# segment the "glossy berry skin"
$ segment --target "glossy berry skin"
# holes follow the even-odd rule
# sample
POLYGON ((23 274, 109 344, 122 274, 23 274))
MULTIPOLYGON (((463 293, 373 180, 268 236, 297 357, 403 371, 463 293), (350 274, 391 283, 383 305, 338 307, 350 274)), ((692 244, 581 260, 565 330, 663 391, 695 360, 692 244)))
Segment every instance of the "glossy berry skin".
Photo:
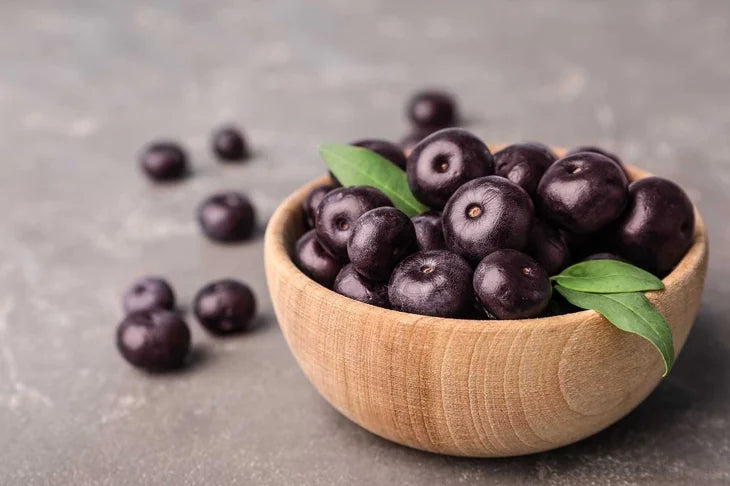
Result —
POLYGON ((415 94, 408 102, 407 111, 408 117, 414 126, 424 128, 444 128, 453 126, 457 123, 458 113, 456 102, 452 95, 442 91, 432 90, 425 90, 415 94))
POLYGON ((426 205, 434 209, 441 209, 456 190, 468 181, 495 173, 493 157, 487 146, 478 138, 466 130, 455 128, 448 128, 434 133, 420 142, 408 156, 407 171, 409 187, 416 198, 426 205))
POLYGON ((256 297, 246 284, 230 279, 224 279, 208 283, 199 290, 194 300, 193 310, 201 325, 214 334, 222 335, 244 331, 248 329, 256 312, 256 297))
POLYGON ((445 250, 435 250, 416 253, 406 258, 395 268, 389 283, 389 298, 392 308, 403 312, 440 317, 467 317, 473 308, 472 270, 468 262, 460 256, 445 250))
POLYGON ((551 285, 547 274, 540 264, 528 255, 515 250, 500 250, 490 254, 481 261, 475 270, 473 284, 476 298, 488 315, 497 319, 523 319, 538 316, 547 306, 550 300, 552 292, 551 285))
POLYGON ((330 192, 336 188, 336 186, 331 184, 327 184, 314 187, 310 192, 302 204, 302 209, 304 221, 308 228, 314 228, 315 222, 316 212, 320 203, 326 194, 330 192))
POLYGON ((693 205, 684 191, 675 183, 659 177, 648 177, 632 183, 629 188, 630 200, 628 208, 617 226, 615 235, 618 252, 633 263, 662 277, 670 272, 692 245, 695 222, 693 205))
POLYGON ((494 154, 495 164, 495 174, 504 177, 525 189, 530 195, 534 195, 540 180, 545 172, 557 159, 550 149, 543 144, 535 143, 522 143, 511 145, 494 154))
POLYGON ((519 186, 501 177, 495 176, 487 176, 469 182, 460 187, 448 202, 442 215, 444 235, 447 247, 452 251, 464 257, 475 265, 488 254, 500 249, 510 248, 521 250, 526 247, 533 221, 534 213, 533 203, 526 191, 519 186))
POLYGON ((181 146, 173 142, 156 142, 150 144, 143 149, 139 157, 139 163, 144 172, 152 179, 156 181, 170 181, 180 179, 186 175, 188 167, 187 156, 181 146))
POLYGON ((540 212, 544 218, 571 232, 581 235, 597 231, 618 218, 628 204, 628 180, 623 170, 612 160, 599 154, 583 152, 559 160, 549 167, 538 186, 536 200, 540 212))
POLYGON ((622 161, 617 155, 613 153, 598 147, 586 145, 587 146, 578 146, 573 148, 566 153, 566 156, 573 155, 584 152, 600 154, 612 160, 618 164, 622 169, 625 169, 624 165, 622 161))
POLYGON ((240 130, 232 126, 225 126, 214 132, 211 143, 213 151, 220 160, 225 161, 239 161, 249 157, 249 151, 245 140, 240 130))
POLYGON ((413 217, 412 220, 415 228, 418 245, 420 251, 424 251, 446 249, 446 246, 443 234, 441 214, 434 211, 429 212, 413 217))
POLYGON ((198 208, 197 215, 199 223, 205 235, 213 240, 221 242, 232 242, 245 240, 251 236, 255 227, 255 211, 248 198, 241 193, 230 191, 213 195, 203 201, 198 208))
POLYGON ((401 211, 392 207, 381 207, 366 212, 355 222, 347 247, 347 251, 350 261, 358 272, 370 280, 379 281, 387 281, 394 267, 406 256, 417 251, 418 247, 415 229, 413 224, 409 217, 401 211))
POLYGON ((132 285, 125 293, 123 297, 123 309, 126 314, 142 311, 149 311, 155 309, 163 309, 172 310, 175 305, 175 298, 173 290, 169 283, 163 279, 158 277, 144 277, 135 281, 132 285))
POLYGON ((361 302, 379 307, 389 308, 388 293, 388 287, 386 283, 382 282, 377 282, 369 280, 358 273, 352 264, 347 264, 341 269, 336 278, 333 286, 333 290, 342 295, 361 302))
POLYGON ((315 228, 318 239, 325 249, 333 256, 342 262, 347 261, 347 245, 354 226, 358 218, 368 211, 380 207, 392 205, 389 199, 380 191, 370 186, 354 186, 337 189, 327 194, 322 200, 317 210, 315 228))
POLYGON ((536 260, 542 266, 549 276, 557 275, 563 269, 568 266, 571 260, 571 254, 563 232, 559 229, 549 224, 542 220, 536 219, 532 227, 526 252, 536 260))
POLYGON ((127 315, 117 328, 116 339, 117 348, 125 359, 134 366, 153 371, 177 368, 181 366, 190 349, 191 337, 190 331, 184 320, 176 313, 161 309, 136 312, 127 315))
POLYGON ((368 149, 380 155, 405 171, 407 160, 404 151, 397 145, 389 141, 378 139, 364 139, 350 143, 352 145, 368 149))
POLYGON ((327 252, 319 242, 317 238, 314 230, 310 230, 298 239, 295 247, 294 256, 294 260, 298 268, 308 276, 320 284, 330 289, 337 275, 341 268, 341 263, 327 252))

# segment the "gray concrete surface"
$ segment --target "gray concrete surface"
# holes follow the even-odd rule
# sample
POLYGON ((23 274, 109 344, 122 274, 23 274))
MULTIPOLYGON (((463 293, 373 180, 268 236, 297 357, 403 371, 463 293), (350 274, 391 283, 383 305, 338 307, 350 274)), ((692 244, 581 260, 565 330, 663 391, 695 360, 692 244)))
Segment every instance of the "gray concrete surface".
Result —
POLYGON ((7 485, 438 484, 708 484, 730 484, 730 269, 728 211, 730 181, 730 10, 727 1, 557 1, 433 2, 372 0, 258 1, 247 2, 39 0, 0 3, 0 378, 0 484, 7 485), (683 184, 703 213, 710 229, 712 256, 704 301, 696 326, 670 377, 632 414, 608 430, 573 446, 529 457, 494 460, 453 459, 414 451, 381 440, 347 421, 321 399, 299 371, 277 327, 265 287, 261 238, 240 246, 217 246, 200 237, 191 214, 202 197, 219 188, 236 188, 251 194, 263 223, 286 193, 323 171, 314 149, 316 143, 370 136, 397 138, 407 131, 401 108, 409 92, 424 85, 444 85, 459 94, 470 127, 490 141, 539 140, 554 144, 600 143, 632 162, 683 184), (153 377, 136 371, 121 360, 113 346, 113 331, 121 316, 119 296, 130 281, 147 272, 168 276, 186 309, 196 289, 210 279, 232 275, 251 283, 261 300, 261 328, 253 334, 218 340, 204 334, 188 313, 194 336, 196 358, 187 371, 153 377), (159 135, 183 140, 192 155, 195 175, 181 184, 155 188, 138 173, 134 158, 140 145, 159 135), (216 165, 207 149, 209 130, 230 119, 244 125, 257 154, 248 165, 237 167, 216 165))

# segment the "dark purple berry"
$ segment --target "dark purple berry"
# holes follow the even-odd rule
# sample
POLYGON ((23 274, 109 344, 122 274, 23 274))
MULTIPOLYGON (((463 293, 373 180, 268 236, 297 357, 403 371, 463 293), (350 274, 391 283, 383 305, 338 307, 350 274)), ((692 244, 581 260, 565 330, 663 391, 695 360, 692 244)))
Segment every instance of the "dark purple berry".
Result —
POLYGON ((198 209, 198 220, 203 231, 209 238, 216 241, 226 242, 243 241, 252 235, 255 225, 255 214, 254 209, 247 197, 241 193, 230 191, 216 194, 203 201, 198 209))
POLYGON ((602 155, 612 160, 618 164, 621 168, 625 170, 625 167, 622 161, 618 156, 613 153, 598 147, 594 146, 579 146, 573 148, 566 153, 566 156, 574 155, 580 153, 586 152, 590 153, 594 153, 602 155))
POLYGON ((191 336, 188 326, 178 314, 167 310, 159 309, 148 311, 142 311, 131 313, 119 324, 116 334, 116 340, 117 348, 125 359, 134 366, 151 370, 162 370, 176 368, 181 366, 190 348, 191 336))
POLYGON ((418 249, 418 245, 414 225, 408 216, 401 211, 393 207, 380 207, 364 213, 354 224, 347 246, 347 252, 350 260, 357 272, 371 280, 378 281, 387 281, 394 267, 404 258, 418 249))
POLYGON ((425 90, 415 94, 409 101, 407 108, 407 115, 415 127, 436 128, 444 128, 456 125, 458 116, 457 108, 455 99, 448 93, 442 91, 432 90, 425 90))
POLYGON ((693 205, 684 191, 675 183, 659 177, 648 177, 632 183, 629 188, 629 207, 618 223, 616 233, 616 242, 619 253, 633 263, 660 276, 667 274, 679 262, 690 247, 693 240, 695 221, 693 205))
POLYGON ((435 211, 429 211, 429 212, 413 217, 412 220, 415 228, 418 245, 420 251, 424 251, 446 249, 446 246, 443 234, 441 214, 435 211))
POLYGON ((319 242, 313 229, 301 236, 295 245, 294 260, 299 269, 308 276, 320 284, 330 289, 336 277, 341 268, 341 263, 327 252, 319 242))
POLYGON ((548 275, 556 275, 570 263, 571 259, 571 254, 563 232, 559 229, 542 220, 536 219, 531 230, 527 249, 527 253, 533 257, 544 268, 548 275))
POLYGON ((447 247, 452 251, 461 255, 474 264, 478 262, 487 255, 497 250, 509 248, 521 250, 526 247, 533 220, 533 204, 527 192, 519 186, 501 177, 495 176, 487 176, 469 182, 460 187, 448 202, 442 215, 444 235, 447 247))
POLYGON ((340 271, 336 278, 333 286, 333 290, 338 293, 349 298, 372 305, 385 308, 389 308, 388 295, 388 285, 382 282, 377 282, 369 280, 358 273, 352 264, 346 264, 340 271))
POLYGON ((354 186, 334 190, 324 196, 318 208, 315 220, 315 228, 318 239, 325 249, 332 255, 343 262, 347 260, 347 244, 351 234, 353 226, 359 217, 369 210, 384 206, 393 206, 387 196, 377 189, 367 186, 354 186))
POLYGON ((557 159, 550 149, 543 144, 535 143, 522 143, 511 145, 494 154, 495 164, 495 174, 506 178, 525 189, 532 197, 535 193, 539 182, 545 172, 557 159))
POLYGON ((449 128, 437 132, 422 140, 409 155, 407 165, 408 184, 412 192, 421 202, 434 209, 441 209, 456 190, 468 181, 495 173, 493 157, 487 146, 478 138, 466 130, 455 128, 449 128))
POLYGON ((464 317, 470 315, 473 308, 472 270, 468 262, 460 256, 445 250, 436 250, 415 253, 402 261, 394 270, 389 283, 389 298, 392 308, 403 312, 440 317, 464 317))
POLYGON ((246 142, 240 130, 232 126, 225 126, 214 132, 212 139, 212 148, 215 154, 223 161, 239 161, 249 157, 249 152, 246 142))
POLYGON ((336 186, 331 184, 327 184, 314 187, 310 192, 302 204, 302 209, 305 222, 308 228, 314 228, 316 212, 320 203, 326 194, 330 192, 336 188, 336 186))
POLYGON ((522 319, 538 316, 547 306, 551 297, 552 289, 548 276, 543 268, 531 257, 521 252, 514 250, 499 250, 488 255, 480 262, 475 271, 473 281, 474 291, 477 299, 488 315, 497 319, 522 319))
POLYGON ((559 160, 549 167, 538 186, 536 202, 543 217, 573 233, 585 234, 597 231, 617 219, 623 211, 628 201, 628 181, 624 172, 613 160, 599 154, 583 152, 559 160))
POLYGON ((126 314, 141 311, 149 311, 155 309, 162 309, 173 310, 175 303, 175 298, 174 293, 170 285, 163 279, 156 277, 145 277, 135 281, 132 285, 125 293, 123 297, 123 308, 126 314))
POLYGON ((248 330, 256 311, 256 297, 247 285, 238 281, 230 279, 225 279, 209 283, 199 290, 194 300, 193 309, 198 320, 205 328, 215 334, 223 335, 248 330))
POLYGON ((405 171, 407 160, 404 151, 397 145, 389 141, 377 139, 365 139, 350 143, 352 145, 364 148, 372 151, 380 155, 405 171))
POLYGON ((184 150, 177 144, 173 142, 155 142, 145 147, 139 157, 139 163, 146 174, 152 179, 158 181, 168 181, 182 178, 187 173, 187 156, 184 150))

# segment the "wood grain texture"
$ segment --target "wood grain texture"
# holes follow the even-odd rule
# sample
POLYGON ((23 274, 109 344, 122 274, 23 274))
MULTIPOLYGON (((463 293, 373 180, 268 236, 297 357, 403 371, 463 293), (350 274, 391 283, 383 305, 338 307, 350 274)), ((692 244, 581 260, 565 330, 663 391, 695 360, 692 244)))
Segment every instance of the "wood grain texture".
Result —
MULTIPOLYGON (((554 317, 511 321, 479 321, 426 317, 378 308, 346 298, 315 283, 296 268, 290 257, 295 241, 303 232, 300 204, 311 188, 328 180, 324 177, 301 188, 281 204, 269 222, 265 240, 265 259, 267 279, 278 322, 293 354, 309 380, 330 404, 350 419, 375 434, 404 445, 433 452, 460 456, 495 457, 528 454, 562 446, 592 435, 623 417, 647 397, 660 381, 664 366, 657 351, 643 338, 618 330, 593 310, 554 317)), ((698 310, 707 267, 708 249, 704 224, 698 212, 693 246, 674 271, 664 279, 666 291, 646 294, 670 324, 677 353, 684 344, 698 310)), ((649 175, 637 169, 631 169, 634 179, 649 175)))

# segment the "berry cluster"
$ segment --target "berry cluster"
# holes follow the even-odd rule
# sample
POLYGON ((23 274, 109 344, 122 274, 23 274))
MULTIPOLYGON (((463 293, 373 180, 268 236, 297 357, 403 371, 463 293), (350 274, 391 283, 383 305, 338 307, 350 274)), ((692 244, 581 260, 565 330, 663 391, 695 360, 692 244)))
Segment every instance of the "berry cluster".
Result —
MULTIPOLYGON (((116 342, 121 355, 132 365, 150 370, 176 369, 182 365, 190 349, 191 335, 188 325, 180 314, 175 311, 175 294, 168 282, 158 277, 145 277, 135 281, 123 296, 123 306, 126 316, 117 327, 116 342)), ((208 331, 216 335, 224 335, 249 330, 256 311, 255 295, 247 285, 232 279, 224 279, 208 283, 200 289, 194 298, 193 311, 200 324, 208 331)))
MULTIPOLYGON (((560 159, 547 146, 537 143, 513 144, 493 154, 484 142, 464 128, 446 128, 433 132, 414 146, 407 157, 387 141, 369 140, 355 143, 376 152, 405 170, 410 190, 430 211, 412 218, 395 208, 382 191, 366 186, 339 187, 338 182, 314 188, 303 203, 304 222, 310 229, 297 241, 293 260, 306 275, 334 291, 362 302, 406 312, 433 316, 502 319, 521 319, 568 311, 553 295, 549 278, 576 261, 605 258, 625 260, 662 277, 671 271, 690 247, 694 231, 694 208, 681 187, 657 176, 631 182, 620 158, 596 147, 577 147, 560 159)), ((409 114, 414 123, 454 122, 456 107, 441 95, 430 93, 414 99, 409 114)))
MULTIPOLYGON (((162 370, 180 367, 188 356, 191 344, 191 332, 181 314, 175 311, 175 294, 168 282, 158 277, 145 277, 135 281, 123 296, 123 308, 126 316, 117 327, 116 344, 123 357, 134 366, 151 370, 162 370)), ((256 311, 256 299, 250 288, 244 283, 229 278, 207 283, 194 298, 193 311, 201 325, 215 335, 225 335, 249 329, 256 311)), ((248 198, 239 192, 227 191, 208 196, 198 207, 197 218, 203 233, 212 240, 219 242, 235 242, 247 239, 252 235, 255 225, 255 211, 248 198)), ((170 141, 149 143, 139 154, 139 164, 146 175, 155 182, 167 182, 181 179, 190 173, 187 153, 178 143, 170 141)), ((249 157, 249 149, 241 131, 229 125, 214 131, 211 141, 211 150, 221 162, 243 161, 249 157)))

